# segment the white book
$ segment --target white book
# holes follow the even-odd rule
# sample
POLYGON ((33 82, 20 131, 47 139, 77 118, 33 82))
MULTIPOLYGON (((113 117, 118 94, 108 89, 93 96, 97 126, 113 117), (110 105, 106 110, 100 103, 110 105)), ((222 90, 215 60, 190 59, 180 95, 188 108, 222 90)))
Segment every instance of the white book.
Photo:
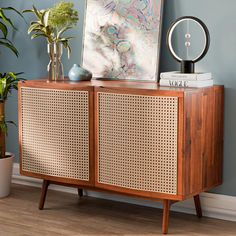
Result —
POLYGON ((201 81, 197 80, 193 81, 193 80, 166 80, 161 79, 160 82, 160 86, 178 87, 184 87, 182 88, 192 87, 199 88, 213 86, 213 79, 201 81))
POLYGON ((177 71, 173 71, 175 72, 169 72, 161 73, 160 77, 164 80, 174 79, 185 80, 208 80, 212 79, 212 73, 181 73, 177 71))

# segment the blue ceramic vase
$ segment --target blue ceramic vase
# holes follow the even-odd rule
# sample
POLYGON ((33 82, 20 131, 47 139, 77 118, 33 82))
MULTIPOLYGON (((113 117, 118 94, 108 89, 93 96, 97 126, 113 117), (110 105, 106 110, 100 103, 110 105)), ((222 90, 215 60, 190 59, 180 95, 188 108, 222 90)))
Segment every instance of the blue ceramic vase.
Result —
POLYGON ((72 68, 70 70, 68 75, 70 80, 73 81, 88 81, 92 79, 92 73, 85 69, 81 67, 79 66, 81 65, 75 64, 74 64, 72 68))

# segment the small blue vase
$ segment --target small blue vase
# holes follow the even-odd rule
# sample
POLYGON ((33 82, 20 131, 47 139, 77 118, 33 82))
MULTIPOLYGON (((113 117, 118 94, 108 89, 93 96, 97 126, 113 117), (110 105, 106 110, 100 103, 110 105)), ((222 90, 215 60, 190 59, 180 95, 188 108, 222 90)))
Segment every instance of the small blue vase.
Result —
POLYGON ((73 81, 88 81, 92 79, 92 73, 81 67, 79 66, 81 65, 75 64, 74 64, 72 68, 70 70, 68 75, 70 80, 73 81))

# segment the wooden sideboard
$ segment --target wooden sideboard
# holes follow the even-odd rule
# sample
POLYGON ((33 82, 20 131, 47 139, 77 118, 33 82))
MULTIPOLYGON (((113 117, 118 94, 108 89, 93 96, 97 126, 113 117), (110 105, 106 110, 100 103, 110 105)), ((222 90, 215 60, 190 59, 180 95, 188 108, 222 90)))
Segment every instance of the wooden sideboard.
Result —
POLYGON ((102 190, 120 194, 157 200, 163 202, 163 221, 162 225, 163 233, 167 233, 168 229, 169 211, 171 204, 193 197, 195 202, 197 216, 202 216, 199 194, 221 184, 222 180, 224 87, 216 86, 201 89, 160 87, 155 83, 115 81, 65 82, 36 81, 19 82, 19 129, 20 151, 20 170, 22 175, 43 179, 43 183, 39 209, 43 209, 48 185, 52 183, 77 187, 79 196, 83 196, 83 189, 102 190))

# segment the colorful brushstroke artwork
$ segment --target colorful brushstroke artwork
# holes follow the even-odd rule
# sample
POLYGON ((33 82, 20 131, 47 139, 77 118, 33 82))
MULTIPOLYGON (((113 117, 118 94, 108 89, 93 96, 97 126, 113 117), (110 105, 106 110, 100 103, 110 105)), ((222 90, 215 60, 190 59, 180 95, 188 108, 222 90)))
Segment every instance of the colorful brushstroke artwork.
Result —
POLYGON ((147 81, 156 81, 158 72, 159 62, 159 56, 161 23, 161 19, 163 0, 87 0, 87 4, 84 34, 84 40, 82 61, 83 67, 92 72, 95 78, 121 79, 147 81))

